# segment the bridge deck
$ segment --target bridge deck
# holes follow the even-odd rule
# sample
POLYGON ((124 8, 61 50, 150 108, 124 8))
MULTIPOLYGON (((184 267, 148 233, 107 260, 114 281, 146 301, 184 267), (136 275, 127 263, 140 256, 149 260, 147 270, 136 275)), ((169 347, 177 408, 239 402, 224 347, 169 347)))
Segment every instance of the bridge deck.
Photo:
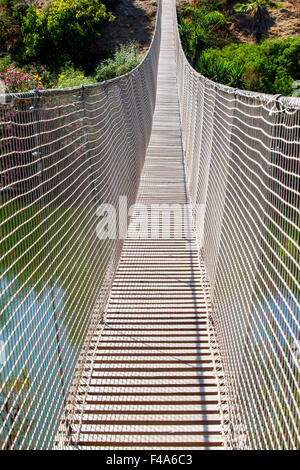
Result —
MULTIPOLYGON (((83 419, 78 443, 81 448, 147 449, 221 448, 223 444, 220 427, 217 386, 209 344, 207 322, 210 307, 203 265, 199 264, 198 252, 194 236, 183 238, 171 232, 169 238, 151 239, 146 232, 142 238, 135 237, 133 231, 138 218, 145 220, 150 213, 150 204, 183 204, 187 203, 176 78, 173 26, 170 10, 169 0, 163 2, 162 29, 162 38, 159 67, 157 102, 151 139, 144 168, 137 202, 147 205, 146 215, 135 213, 124 246, 118 271, 113 286, 107 312, 106 325, 99 340, 100 331, 95 333, 94 344, 97 349, 94 359, 92 376, 83 413, 83 419)), ((157 221, 156 229, 161 227, 161 221, 157 221)))

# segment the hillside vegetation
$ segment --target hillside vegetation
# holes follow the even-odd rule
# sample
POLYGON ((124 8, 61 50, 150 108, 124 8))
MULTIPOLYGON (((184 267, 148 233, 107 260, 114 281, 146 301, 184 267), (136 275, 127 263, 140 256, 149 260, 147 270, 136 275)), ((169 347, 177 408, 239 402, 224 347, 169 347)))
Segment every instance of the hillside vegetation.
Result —
POLYGON ((268 38, 268 31, 272 24, 270 11, 278 11, 282 10, 282 4, 269 0, 243 1, 239 3, 220 0, 195 0, 191 2, 178 5, 178 16, 179 30, 184 50, 188 59, 195 69, 210 79, 229 86, 261 92, 275 94, 291 95, 295 93, 295 81, 300 79, 300 37, 296 35, 295 37, 277 38, 273 34, 268 38), (236 35, 237 28, 241 33, 241 28, 244 29, 244 35, 236 35))
POLYGON ((142 55, 149 45, 155 21, 156 8, 154 0, 145 0, 145 7, 140 6, 140 0, 53 0, 47 1, 43 0, 38 3, 33 0, 0 0, 0 78, 4 83, 6 92, 13 93, 37 89, 70 87, 91 84, 103 79, 108 79, 127 72, 138 64, 142 55), (134 18, 138 24, 138 28, 132 28, 129 22, 134 18))

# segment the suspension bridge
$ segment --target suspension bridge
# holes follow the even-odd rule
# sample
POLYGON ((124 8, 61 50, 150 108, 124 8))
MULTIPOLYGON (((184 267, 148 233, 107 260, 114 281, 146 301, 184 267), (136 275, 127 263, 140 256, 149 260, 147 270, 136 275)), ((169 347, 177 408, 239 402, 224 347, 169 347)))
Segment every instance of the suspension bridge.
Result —
POLYGON ((137 68, 121 78, 86 87, 5 96, 1 109, 1 256, 0 391, 1 401, 0 442, 3 449, 37 448, 88 449, 300 449, 299 402, 299 195, 300 103, 299 99, 264 95, 230 88, 210 81, 193 70, 185 58, 179 38, 174 0, 162 0, 158 5, 156 28, 148 54, 137 68), (124 236, 99 237, 96 230, 104 216, 107 225, 115 221, 115 212, 98 211, 102 204, 124 211, 124 199, 128 207, 134 205, 126 220, 130 224, 124 236), (168 233, 164 233, 166 216, 170 216, 168 233))

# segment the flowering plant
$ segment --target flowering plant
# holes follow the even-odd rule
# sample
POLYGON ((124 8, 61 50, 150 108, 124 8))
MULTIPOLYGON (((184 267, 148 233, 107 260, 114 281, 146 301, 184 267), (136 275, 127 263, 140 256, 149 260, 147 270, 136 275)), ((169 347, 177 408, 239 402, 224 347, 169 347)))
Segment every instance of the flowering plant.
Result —
POLYGON ((23 71, 30 73, 34 76, 38 76, 43 87, 49 89, 54 87, 57 85, 57 81, 56 74, 51 71, 51 73, 49 70, 46 65, 41 64, 34 62, 33 62, 29 65, 25 65, 27 66, 22 67, 23 71))
POLYGON ((35 89, 42 90, 44 89, 42 85, 40 77, 31 73, 32 72, 26 73, 21 69, 14 66, 10 66, 4 72, 0 73, 0 78, 4 84, 6 89, 6 93, 24 92, 35 89))

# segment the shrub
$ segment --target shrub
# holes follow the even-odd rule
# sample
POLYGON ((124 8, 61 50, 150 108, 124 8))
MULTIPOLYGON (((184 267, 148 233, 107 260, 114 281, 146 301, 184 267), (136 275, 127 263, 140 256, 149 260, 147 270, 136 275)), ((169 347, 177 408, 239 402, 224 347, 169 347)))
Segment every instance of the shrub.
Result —
POLYGON ((6 56, 0 58, 0 72, 5 72, 10 66, 14 66, 15 64, 10 55, 6 55, 6 56))
POLYGON ((199 63, 199 72, 206 76, 208 78, 216 82, 221 83, 225 85, 237 88, 243 88, 245 84, 243 77, 244 73, 244 67, 240 65, 232 63, 221 58, 217 58, 212 60, 209 53, 203 52, 200 58, 199 63))
POLYGON ((201 10, 205 15, 209 12, 219 10, 224 8, 228 8, 227 1, 229 0, 189 0, 189 6, 186 6, 178 7, 184 10, 188 10, 191 7, 196 10, 201 10))
POLYGON ((49 89, 55 87, 57 83, 57 77, 55 73, 49 71, 47 67, 44 65, 33 62, 32 64, 21 67, 23 71, 28 72, 39 77, 42 85, 45 88, 49 89))
POLYGON ((97 30, 98 25, 104 21, 113 21, 114 17, 111 13, 107 11, 103 0, 53 0, 49 7, 42 9, 37 9, 31 5, 27 10, 25 15, 20 15, 19 17, 23 39, 23 43, 19 46, 19 59, 26 62, 32 61, 32 59, 47 59, 47 63, 53 66, 56 66, 69 60, 76 63, 80 63, 86 54, 86 49, 89 44, 99 33, 97 30))
POLYGON ((0 0, 0 45, 3 50, 8 50, 11 46, 16 40, 21 38, 21 34, 19 22, 17 20, 14 15, 14 5, 12 1, 0 0))
POLYGON ((219 33, 226 25, 227 21, 224 15, 219 11, 210 9, 208 4, 197 8, 189 6, 181 8, 179 11, 178 20, 179 31, 185 53, 194 67, 197 68, 201 52, 205 49, 214 45, 218 45, 218 41, 216 41, 216 29, 219 33))
POLYGON ((222 59, 232 64, 244 67, 244 72, 245 88, 255 91, 273 94, 279 94, 290 95, 294 91, 291 87, 293 81, 299 79, 300 75, 300 38, 289 38, 285 40, 266 40, 259 45, 253 44, 232 44, 220 49, 210 49, 206 51, 207 55, 206 60, 214 62, 222 59))
POLYGON ((138 56, 138 51, 136 43, 132 42, 122 47, 114 53, 114 57, 109 59, 105 60, 99 64, 96 70, 96 77, 97 81, 102 81, 110 79, 124 74, 128 72, 134 68, 139 64, 140 60, 138 56))
POLYGON ((65 51, 69 56, 75 60, 86 52, 87 41, 89 41, 95 37, 96 28, 103 20, 113 21, 114 17, 111 13, 107 12, 106 7, 101 0, 54 0, 48 11, 47 20, 47 28, 50 38, 59 50, 65 51))
POLYGON ((48 62, 49 60, 49 56, 53 54, 53 45, 49 43, 49 39, 47 29, 47 20, 46 15, 43 10, 38 10, 34 7, 30 6, 24 15, 20 14, 19 18, 23 40, 19 42, 16 48, 16 56, 18 61, 22 63, 31 62, 34 60, 39 60, 40 57, 45 57, 48 62))
POLYGON ((4 83, 6 88, 6 92, 9 93, 24 92, 35 89, 41 90, 45 88, 42 86, 40 77, 31 73, 27 73, 18 68, 14 67, 15 66, 11 66, 4 72, 0 72, 0 78, 4 83))
POLYGON ((8 92, 20 92, 38 88, 53 88, 57 82, 57 77, 47 69, 45 65, 34 63, 19 68, 9 55, 0 58, 0 67, 1 79, 5 82, 6 88, 8 92))
POLYGON ((58 88, 69 88, 84 85, 88 85, 96 82, 97 81, 93 78, 89 77, 85 77, 84 73, 82 71, 74 69, 74 68, 71 64, 67 64, 61 71, 58 78, 58 82, 57 84, 58 88))
POLYGON ((184 16, 179 16, 178 19, 178 27, 181 40, 182 44, 182 46, 186 55, 190 62, 192 62, 194 56, 195 50, 194 30, 194 26, 191 20, 183 17, 184 16))

